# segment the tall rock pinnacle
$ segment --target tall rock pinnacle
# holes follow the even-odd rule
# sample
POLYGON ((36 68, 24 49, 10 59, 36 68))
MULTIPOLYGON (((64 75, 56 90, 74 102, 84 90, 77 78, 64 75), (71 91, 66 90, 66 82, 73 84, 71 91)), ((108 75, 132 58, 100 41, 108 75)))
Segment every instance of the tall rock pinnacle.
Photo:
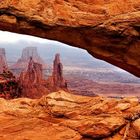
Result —
POLYGON ((6 53, 4 48, 0 48, 0 73, 2 73, 4 69, 7 69, 8 67, 6 57, 6 53))
POLYGON ((43 69, 42 71, 42 65, 38 63, 34 62, 32 57, 31 56, 28 64, 28 68, 26 72, 22 72, 20 76, 20 80, 24 85, 28 86, 38 84, 40 84, 42 80, 42 73, 43 69))
POLYGON ((22 87, 22 97, 37 98, 39 98, 45 94, 49 92, 48 91, 42 83, 43 81, 42 73, 43 71, 42 64, 41 64, 34 62, 33 58, 31 56, 30 59, 28 63, 28 67, 26 71, 21 72, 19 79, 21 87, 22 87))
POLYGON ((53 69, 52 76, 47 80, 49 81, 51 86, 52 86, 52 90, 54 91, 58 89, 67 89, 67 84, 63 77, 63 66, 61 62, 60 61, 60 54, 56 54, 55 57, 54 61, 53 62, 53 69))
POLYGON ((60 54, 56 54, 55 57, 53 64, 53 75, 54 83, 56 86, 60 86, 60 88, 63 84, 62 82, 63 80, 63 66, 61 62, 60 61, 60 54))

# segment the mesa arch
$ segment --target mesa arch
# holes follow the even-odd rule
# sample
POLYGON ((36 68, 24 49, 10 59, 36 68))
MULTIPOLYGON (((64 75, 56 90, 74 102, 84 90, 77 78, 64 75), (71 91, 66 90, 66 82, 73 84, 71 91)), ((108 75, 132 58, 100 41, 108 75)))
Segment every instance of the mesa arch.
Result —
POLYGON ((97 58, 104 60, 125 70, 139 77, 140 77, 140 0, 135 1, 129 0, 0 0, 0 30, 14 32, 24 34, 32 35, 44 38, 60 41, 77 47, 86 49, 90 54, 97 58))

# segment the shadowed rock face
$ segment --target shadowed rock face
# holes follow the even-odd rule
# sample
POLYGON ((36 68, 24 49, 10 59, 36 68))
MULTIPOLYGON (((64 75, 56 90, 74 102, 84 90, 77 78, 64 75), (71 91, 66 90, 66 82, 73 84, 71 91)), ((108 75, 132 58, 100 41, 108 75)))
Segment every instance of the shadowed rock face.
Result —
POLYGON ((0 73, 4 72, 2 71, 8 68, 6 57, 5 49, 4 48, 0 48, 0 73))
POLYGON ((1 0, 0 9, 0 29, 24 34, 28 34, 50 39, 56 40, 78 47, 86 49, 89 53, 98 58, 104 60, 108 62, 124 69, 140 77, 140 13, 140 0, 134 0, 136 1, 128 0, 76 0, 66 0, 68 1, 60 0, 11 0, 13 1, 5 0, 1 0))

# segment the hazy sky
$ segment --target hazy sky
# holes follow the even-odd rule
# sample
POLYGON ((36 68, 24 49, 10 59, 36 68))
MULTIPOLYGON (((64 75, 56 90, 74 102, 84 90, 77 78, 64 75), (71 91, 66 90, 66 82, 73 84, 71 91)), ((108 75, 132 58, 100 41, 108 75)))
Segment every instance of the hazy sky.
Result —
MULTIPOLYGON (((30 36, 26 35, 22 35, 14 33, 12 33, 5 31, 0 31, 0 43, 4 42, 8 42, 6 41, 13 43, 13 42, 17 42, 18 40, 23 39, 27 41, 43 42, 46 42, 46 40, 41 38, 30 36)), ((48 39, 47 41, 49 41, 48 39)))

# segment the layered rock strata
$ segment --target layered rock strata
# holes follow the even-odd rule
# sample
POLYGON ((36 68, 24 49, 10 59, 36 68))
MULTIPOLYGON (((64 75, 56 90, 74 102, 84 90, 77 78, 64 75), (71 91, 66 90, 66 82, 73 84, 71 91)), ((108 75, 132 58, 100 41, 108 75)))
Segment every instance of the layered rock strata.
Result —
POLYGON ((108 62, 124 69, 140 77, 140 26, 140 0, 89 0, 53 0, 14 0, 1 0, 0 9, 0 29, 18 33, 27 34, 60 41, 68 44, 74 46, 82 48, 87 50, 91 54, 96 57, 104 60, 108 62))
POLYGON ((23 140, 27 139, 44 140, 94 140, 96 139, 101 140, 126 140, 130 139, 132 140, 136 140, 140 139, 140 113, 140 105, 138 99, 136 98, 113 99, 101 97, 86 97, 73 95, 63 91, 58 91, 60 92, 55 92, 43 97, 40 99, 33 99, 35 100, 24 98, 11 100, 9 101, 0 98, 0 140, 23 140))

